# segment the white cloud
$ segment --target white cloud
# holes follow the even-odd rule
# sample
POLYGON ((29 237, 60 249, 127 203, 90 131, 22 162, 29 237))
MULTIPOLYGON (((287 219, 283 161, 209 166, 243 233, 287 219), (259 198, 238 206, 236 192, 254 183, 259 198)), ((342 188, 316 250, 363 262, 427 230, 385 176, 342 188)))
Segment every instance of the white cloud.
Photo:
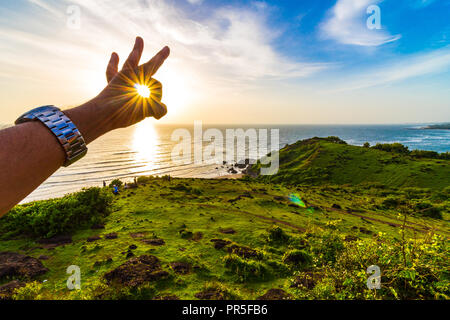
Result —
POLYGON ((187 0, 188 2, 195 5, 200 4, 205 0, 187 0))
MULTIPOLYGON (((20 33, 20 37, 12 36, 18 32, 5 28, 0 35, 0 40, 7 39, 6 44, 17 49, 17 42, 26 47, 29 53, 36 49, 48 52, 55 49, 52 59, 64 61, 89 61, 97 63, 99 59, 113 50, 118 51, 124 59, 136 35, 142 36, 146 42, 146 54, 153 53, 164 45, 169 45, 172 50, 171 64, 208 81, 234 83, 241 84, 246 81, 271 78, 282 79, 307 76, 325 68, 325 64, 313 63, 304 63, 291 60, 277 52, 271 44, 277 35, 277 31, 272 29, 266 21, 265 11, 242 7, 238 8, 229 7, 216 9, 210 16, 200 21, 191 20, 186 13, 162 0, 125 0, 121 1, 101 0, 96 1, 82 0, 51 1, 44 3, 40 0, 28 0, 33 3, 56 15, 62 15, 58 31, 43 40, 40 30, 34 26, 20 33), (65 13, 67 6, 73 4, 81 6, 81 30, 72 30, 64 27, 67 17, 65 13)), ((194 3, 200 0, 189 0, 194 3)))
POLYGON ((358 75, 354 75, 350 78, 339 78, 339 84, 334 91, 348 91, 390 84, 403 81, 408 79, 440 73, 450 70, 450 47, 441 49, 426 53, 422 53, 404 57, 400 60, 391 61, 375 68, 367 70, 363 73, 358 75))
MULTIPOLYGON (((328 13, 327 20, 322 23, 321 28, 321 33, 324 38, 328 39, 332 39, 342 44, 364 46, 377 46, 398 40, 401 36, 397 35, 393 36, 384 30, 370 30, 367 26, 366 22, 369 17, 366 10, 371 5, 375 5, 381 2, 380 0, 338 0, 334 7, 328 13)), ((381 19, 383 15, 381 10, 381 19)))
POLYGON ((47 0, 46 11, 39 10, 16 12, 14 18, 7 22, 0 20, 0 63, 2 67, 0 83, 6 83, 11 92, 11 105, 20 113, 27 104, 47 103, 47 97, 52 97, 52 103, 65 106, 83 102, 98 94, 106 84, 105 71, 111 52, 117 52, 123 64, 131 49, 136 35, 142 36, 145 41, 145 49, 141 62, 145 62, 167 44, 171 49, 171 55, 155 77, 164 84, 165 104, 172 106, 168 121, 179 121, 192 116, 191 105, 202 117, 202 109, 213 104, 247 105, 246 101, 252 97, 264 100, 264 96, 278 93, 283 80, 309 76, 326 68, 328 64, 312 63, 286 57, 275 49, 273 43, 281 33, 268 23, 268 10, 251 4, 237 7, 226 6, 210 10, 210 14, 201 19, 192 19, 189 13, 164 0, 47 0), (68 5, 78 5, 81 10, 81 27, 78 31, 66 27, 68 5), (26 95, 18 93, 25 82, 36 91, 26 95), (47 12, 54 13, 49 20, 47 12))
POLYGON ((63 13, 57 10, 50 5, 40 0, 27 0, 31 3, 47 11, 57 17, 61 18, 63 15, 63 13))
POLYGON ((415 8, 423 8, 428 6, 434 2, 436 1, 434 0, 416 0, 412 2, 412 6, 415 8))

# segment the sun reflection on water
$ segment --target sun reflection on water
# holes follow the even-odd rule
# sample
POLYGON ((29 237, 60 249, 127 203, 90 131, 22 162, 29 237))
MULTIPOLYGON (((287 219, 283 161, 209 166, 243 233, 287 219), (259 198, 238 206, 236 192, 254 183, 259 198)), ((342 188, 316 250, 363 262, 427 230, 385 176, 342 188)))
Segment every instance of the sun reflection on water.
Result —
POLYGON ((157 131, 154 126, 150 118, 148 118, 137 124, 133 135, 132 148, 135 152, 135 160, 139 163, 145 165, 137 170, 141 171, 145 170, 147 171, 154 170, 156 167, 159 136, 157 131))

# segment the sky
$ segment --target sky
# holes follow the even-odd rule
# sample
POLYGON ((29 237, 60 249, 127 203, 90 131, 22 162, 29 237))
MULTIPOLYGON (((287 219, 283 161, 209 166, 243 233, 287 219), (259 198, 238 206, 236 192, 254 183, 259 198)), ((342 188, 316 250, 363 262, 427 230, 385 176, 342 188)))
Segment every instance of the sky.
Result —
POLYGON ((96 96, 106 86, 105 71, 111 52, 116 51, 124 62, 138 34, 145 40, 143 63, 149 59, 166 44, 171 48, 171 56, 155 76, 164 85, 163 100, 170 112, 160 123, 189 123, 201 119, 204 123, 265 124, 342 124, 419 123, 450 122, 450 0, 329 0, 313 1, 294 0, 272 1, 196 0, 0 0, 0 123, 11 123, 22 113, 34 107, 51 104, 64 108, 80 105, 96 96))

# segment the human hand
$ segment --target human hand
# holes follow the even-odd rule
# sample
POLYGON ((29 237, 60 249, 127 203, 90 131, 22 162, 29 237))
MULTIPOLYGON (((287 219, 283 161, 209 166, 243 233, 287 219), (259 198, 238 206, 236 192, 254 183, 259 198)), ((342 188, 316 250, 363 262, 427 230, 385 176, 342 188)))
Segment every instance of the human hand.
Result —
POLYGON ((170 54, 170 49, 166 46, 147 63, 139 65, 144 46, 143 38, 137 37, 133 49, 120 72, 118 71, 119 57, 115 51, 111 56, 107 69, 106 74, 108 85, 95 99, 97 106, 101 106, 102 111, 105 115, 111 129, 127 127, 139 122, 145 118, 153 116, 154 118, 159 119, 167 113, 167 107, 161 102, 162 94, 162 86, 160 82, 151 77, 154 75, 170 54), (138 94, 135 85, 142 85, 150 88, 150 97, 145 97, 138 94))

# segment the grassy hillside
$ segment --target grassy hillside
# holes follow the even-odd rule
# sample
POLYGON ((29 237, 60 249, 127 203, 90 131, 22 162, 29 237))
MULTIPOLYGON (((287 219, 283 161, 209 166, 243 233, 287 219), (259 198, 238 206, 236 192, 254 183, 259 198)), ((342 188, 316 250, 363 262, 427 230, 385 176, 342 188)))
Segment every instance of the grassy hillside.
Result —
POLYGON ((350 146, 330 141, 313 139, 289 146, 281 151, 281 170, 277 176, 254 179, 248 177, 238 180, 175 179, 168 177, 140 177, 138 184, 126 189, 122 187, 119 195, 113 197, 111 188, 93 188, 59 199, 38 202, 16 207, 0 221, 0 298, 15 299, 448 299, 450 295, 449 235, 450 199, 448 160, 416 159, 406 155, 401 156, 377 150, 350 146), (366 285, 367 277, 366 270, 372 264, 381 268, 381 290, 369 290, 366 285), (78 265, 81 271, 81 290, 70 291, 67 287, 67 266, 78 265))
MULTIPOLYGON (((280 153, 280 169, 277 175, 262 177, 266 181, 304 185, 312 184, 316 185, 331 184, 342 185, 349 184, 354 185, 375 183, 382 184, 388 187, 413 187, 428 188, 436 190, 441 190, 446 187, 450 186, 450 160, 440 159, 415 158, 407 154, 387 152, 373 148, 348 145, 339 140, 330 138, 324 139, 314 138, 297 142, 282 149, 280 153)), ((256 171, 259 166, 255 166, 256 171)))
POLYGON ((448 245, 449 226, 447 221, 408 214, 406 222, 394 209, 374 209, 383 205, 384 195, 374 196, 380 190, 321 187, 290 188, 272 184, 241 180, 206 180, 153 178, 133 189, 123 191, 113 200, 112 212, 104 221, 104 229, 83 228, 71 234, 71 240, 51 245, 52 241, 42 242, 37 238, 21 237, 0 241, 0 251, 16 252, 39 259, 49 271, 32 279, 17 276, 1 279, 1 285, 16 278, 29 284, 18 290, 17 299, 112 299, 119 298, 138 299, 173 298, 188 299, 232 298, 253 299, 260 297, 303 299, 445 298, 449 296, 448 245), (366 268, 373 264, 380 266, 383 272, 382 289, 376 292, 366 288, 366 268), (66 286, 66 268, 71 265, 80 266, 82 274, 82 290, 69 291, 66 286), (134 271, 145 265, 140 259, 156 256, 160 263, 147 277, 134 271), (297 193, 308 207, 294 205, 287 196, 297 193))

